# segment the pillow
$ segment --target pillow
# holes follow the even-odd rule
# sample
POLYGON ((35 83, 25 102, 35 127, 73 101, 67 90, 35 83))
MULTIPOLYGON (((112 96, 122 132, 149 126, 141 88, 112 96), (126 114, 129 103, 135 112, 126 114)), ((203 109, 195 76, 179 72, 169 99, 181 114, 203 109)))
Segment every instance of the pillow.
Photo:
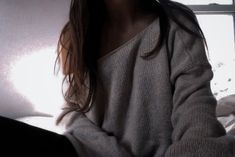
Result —
POLYGON ((219 117, 223 116, 227 116, 231 114, 234 114, 235 116, 235 93, 234 95, 230 95, 222 98, 218 100, 216 110, 216 116, 219 117))

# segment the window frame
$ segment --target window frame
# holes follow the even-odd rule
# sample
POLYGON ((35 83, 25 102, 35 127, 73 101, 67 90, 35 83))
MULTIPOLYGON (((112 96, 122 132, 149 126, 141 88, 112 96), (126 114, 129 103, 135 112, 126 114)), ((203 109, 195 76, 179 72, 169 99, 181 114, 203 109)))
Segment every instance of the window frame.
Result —
MULTIPOLYGON (((232 4, 226 5, 219 4, 213 3, 215 4, 201 5, 186 5, 191 9, 192 9, 195 14, 198 15, 228 15, 232 16, 233 20, 233 25, 234 35, 233 44, 234 50, 235 50, 235 0, 232 0, 232 4)), ((224 93, 222 93, 221 96, 215 96, 217 100, 218 100, 224 97, 224 93)), ((230 93, 225 93, 225 95, 229 94, 230 93)), ((213 93, 214 95, 214 90, 213 93)), ((225 29, 224 31, 226 31, 225 29)), ((233 53, 235 53, 234 51, 233 53)))
POLYGON ((234 14, 235 12, 235 7, 234 3, 235 0, 233 2, 233 4, 229 5, 212 4, 206 5, 188 5, 190 9, 191 8, 196 14, 234 14))
POLYGON ((215 3, 206 5, 187 5, 189 8, 193 10, 196 15, 206 15, 211 14, 216 15, 214 14, 227 15, 232 15, 233 19, 234 36, 234 45, 233 45, 235 49, 235 0, 232 0, 233 3, 229 5, 223 5, 215 3))

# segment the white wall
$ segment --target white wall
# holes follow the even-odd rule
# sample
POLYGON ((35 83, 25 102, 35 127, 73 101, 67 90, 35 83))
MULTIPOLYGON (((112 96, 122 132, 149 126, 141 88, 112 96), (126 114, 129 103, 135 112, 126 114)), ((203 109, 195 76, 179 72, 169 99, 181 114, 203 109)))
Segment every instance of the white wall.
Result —
POLYGON ((1 0, 0 3, 0 66, 0 115, 12 118, 16 118, 33 115, 42 115, 35 112, 41 112, 45 114, 53 115, 57 113, 60 106, 63 101, 60 89, 60 77, 53 76, 53 67, 56 54, 55 50, 60 31, 68 18, 69 6, 70 0, 1 0))

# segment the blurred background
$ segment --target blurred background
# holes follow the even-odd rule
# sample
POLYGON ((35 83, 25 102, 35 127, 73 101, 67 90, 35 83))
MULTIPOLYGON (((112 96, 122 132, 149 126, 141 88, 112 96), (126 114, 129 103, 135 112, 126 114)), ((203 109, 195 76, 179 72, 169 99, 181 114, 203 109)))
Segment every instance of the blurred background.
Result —
POLYGON ((56 49, 57 43, 61 29, 68 19, 69 6, 70 2, 69 0, 0 0, 0 45, 1 49, 0 54, 0 115, 11 118, 23 120, 48 129, 54 129, 57 131, 54 126, 54 118, 60 111, 60 109, 63 104, 63 98, 61 92, 61 86, 62 76, 59 72, 58 76, 54 75, 54 64, 56 56, 56 49), (24 117, 29 117, 30 115, 31 119, 24 119, 24 117))
POLYGON ((213 67, 214 74, 214 78, 211 84, 213 93, 218 100, 224 97, 235 93, 235 69, 234 71, 235 65, 235 30, 234 32, 235 26, 235 4, 234 0, 175 0, 175 1, 183 3, 189 6, 196 14, 199 22, 206 37, 208 44, 209 50, 209 54, 208 58, 213 67))
MULTIPOLYGON (((60 133, 63 133, 63 128, 56 127, 54 123, 56 116, 60 113, 60 109, 64 102, 61 91, 62 74, 54 75, 54 63, 56 56, 56 49, 57 43, 61 29, 68 19, 69 8, 70 0, 0 0, 0 45, 1 49, 0 54, 0 115, 15 119, 34 125, 60 133)), ((223 99, 229 97, 230 106, 229 111, 235 111, 235 100, 234 96, 235 92, 235 33, 234 29, 235 19, 235 7, 234 0, 175 0, 189 6, 196 14, 207 40, 209 49, 209 54, 208 58, 213 67, 214 77, 211 83, 211 87, 214 95, 218 101, 222 106, 226 106, 228 99, 223 99), (231 104, 234 105, 231 109, 231 104)), ((228 126, 228 121, 231 122, 231 112, 222 118, 230 118, 229 120, 224 122, 224 126, 228 126)), ((218 116, 223 111, 218 110, 218 116)))

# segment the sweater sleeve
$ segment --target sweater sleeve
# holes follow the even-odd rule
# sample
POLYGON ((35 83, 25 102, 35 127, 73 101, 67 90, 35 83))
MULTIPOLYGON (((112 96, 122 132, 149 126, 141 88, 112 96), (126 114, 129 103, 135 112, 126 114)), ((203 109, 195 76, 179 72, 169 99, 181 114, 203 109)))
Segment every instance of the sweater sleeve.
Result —
POLYGON ((78 115, 76 118, 76 122, 72 124, 64 134, 72 143, 74 146, 78 156, 81 157, 133 157, 132 153, 126 149, 125 148, 116 138, 115 136, 111 135, 103 130, 97 126, 91 121, 83 114, 76 114, 78 115), (69 129, 70 127, 73 128, 78 128, 76 129, 69 129), (72 125, 76 125, 77 126, 72 126, 72 125))
POLYGON ((172 143, 165 153, 165 157, 230 157, 234 156, 233 151, 234 139, 226 135, 226 132, 222 125, 216 118, 215 110, 217 102, 211 91, 210 82, 213 77, 213 73, 210 65, 207 59, 204 45, 202 40, 182 30, 177 30, 174 36, 173 44, 174 50, 172 51, 171 66, 171 75, 170 79, 173 87, 173 103, 171 119, 173 128, 172 137, 172 143))

